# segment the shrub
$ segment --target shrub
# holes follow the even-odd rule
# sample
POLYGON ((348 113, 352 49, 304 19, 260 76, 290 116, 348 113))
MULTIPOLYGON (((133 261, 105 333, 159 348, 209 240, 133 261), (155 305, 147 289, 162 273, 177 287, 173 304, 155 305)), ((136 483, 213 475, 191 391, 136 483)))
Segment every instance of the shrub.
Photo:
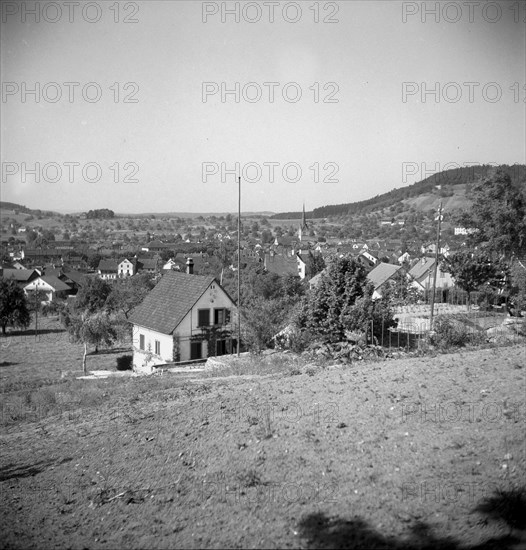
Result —
POLYGON ((275 344, 275 348, 281 350, 290 350, 296 353, 301 353, 308 349, 312 344, 314 340, 314 336, 311 331, 304 329, 300 329, 293 325, 290 325, 273 338, 275 344))
POLYGON ((42 307, 42 315, 45 316, 61 314, 64 307, 64 305, 56 302, 51 302, 44 304, 42 307))
POLYGON ((117 363, 117 370, 120 371, 132 370, 133 360, 133 356, 131 355, 125 355, 118 357, 116 361, 117 363))
POLYGON ((431 344, 443 349, 447 349, 453 347, 462 347, 476 340, 476 335, 470 332, 466 325, 447 316, 437 316, 434 321, 433 331, 430 337, 431 344))

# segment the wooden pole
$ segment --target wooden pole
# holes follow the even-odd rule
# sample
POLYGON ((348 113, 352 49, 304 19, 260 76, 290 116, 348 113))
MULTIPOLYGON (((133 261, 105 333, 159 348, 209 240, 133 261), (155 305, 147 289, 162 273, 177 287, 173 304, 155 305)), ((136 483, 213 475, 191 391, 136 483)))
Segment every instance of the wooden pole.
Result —
POLYGON ((438 215, 437 233, 436 244, 435 261, 433 271, 433 282, 431 298, 430 326, 430 330, 433 330, 434 313, 436 286, 437 271, 438 267, 440 244, 440 235, 442 215, 442 203, 440 203, 438 215))
POLYGON ((241 249, 240 244, 241 220, 241 177, 238 177, 238 254, 237 263, 238 279, 237 283, 238 291, 238 302, 237 306, 238 312, 238 332, 237 353, 238 358, 240 355, 241 329, 241 298, 240 291, 241 287, 240 280, 240 253, 241 249))
POLYGON ((36 280, 35 283, 35 342, 38 338, 37 336, 38 334, 38 284, 36 280))

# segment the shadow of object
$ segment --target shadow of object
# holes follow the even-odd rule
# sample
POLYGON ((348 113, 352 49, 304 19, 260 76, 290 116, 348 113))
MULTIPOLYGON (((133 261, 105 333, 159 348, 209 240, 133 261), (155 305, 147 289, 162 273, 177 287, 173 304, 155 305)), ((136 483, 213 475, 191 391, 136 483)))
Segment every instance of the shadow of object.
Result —
POLYGON ((35 476, 50 467, 60 465, 72 461, 72 458, 66 458, 59 461, 51 460, 44 460, 30 465, 10 464, 0 469, 0 482, 6 481, 12 479, 17 479, 35 476))
POLYGON ((489 519, 505 523, 511 529, 516 529, 522 531, 526 530, 526 488, 522 487, 506 491, 497 489, 491 497, 484 499, 473 511, 483 514, 489 519))
POLYGON ((468 546, 461 544, 452 537, 439 537, 433 534, 428 524, 415 521, 407 537, 398 537, 383 534, 371 526, 364 520, 357 516, 347 520, 340 518, 330 518, 322 513, 315 513, 304 518, 299 525, 300 534, 307 542, 308 548, 326 550, 330 549, 341 550, 375 549, 382 550, 504 550, 516 550, 518 544, 525 541, 511 534, 502 537, 490 539, 478 545, 468 546))
POLYGON ((117 354, 130 353, 133 351, 129 348, 125 348, 122 347, 118 348, 104 349, 100 349, 97 351, 92 351, 87 354, 89 356, 97 356, 110 355, 117 354))
POLYGON ((408 538, 404 539, 382 534, 361 518, 357 516, 349 520, 338 518, 328 518, 322 513, 316 513, 308 516, 302 520, 299 527, 302 537, 307 539, 309 548, 330 549, 362 549, 366 548, 388 550, 425 550, 430 549, 446 550, 454 550, 459 548, 458 544, 452 539, 439 539, 434 537, 426 524, 419 522, 414 525, 408 538))

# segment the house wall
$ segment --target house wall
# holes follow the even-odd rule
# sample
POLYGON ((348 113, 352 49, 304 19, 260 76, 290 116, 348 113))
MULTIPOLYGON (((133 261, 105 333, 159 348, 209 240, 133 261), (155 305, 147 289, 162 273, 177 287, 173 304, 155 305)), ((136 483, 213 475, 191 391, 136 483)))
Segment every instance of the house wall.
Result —
POLYGON ((123 277, 132 276, 134 273, 134 267, 132 263, 128 260, 123 260, 118 266, 118 276, 122 278, 123 277))
POLYGON ((306 276, 306 263, 298 257, 297 259, 298 263, 298 274, 301 279, 304 280, 306 276))
MULTIPOLYGON (((179 336, 180 354, 180 361, 186 361, 190 360, 191 354, 190 337, 202 334, 202 330, 198 326, 198 309, 210 309, 210 322, 214 323, 214 308, 226 308, 230 309, 232 319, 234 305, 225 292, 221 289, 217 283, 212 283, 211 287, 209 287, 182 321, 175 331, 176 335, 179 336), (211 288, 215 285, 215 289, 211 288)), ((202 355, 205 359, 208 355, 208 346, 206 340, 202 340, 202 355)), ((223 326, 226 330, 231 330, 231 324, 223 326)), ((215 349, 212 354, 215 354, 215 349)))
MULTIPOLYGON (((437 279, 436 288, 450 288, 454 286, 455 282, 452 276, 448 273, 444 272, 439 268, 437 270, 437 279)), ((431 272, 426 274, 417 280, 413 280, 411 284, 414 287, 420 290, 423 290, 432 288, 433 282, 433 274, 431 268, 431 272)))
POLYGON ((48 303, 52 302, 56 294, 54 288, 44 281, 40 279, 36 279, 24 287, 25 294, 27 295, 28 292, 32 292, 36 290, 41 291, 46 294, 46 298, 45 302, 48 303))
POLYGON ((173 340, 172 336, 148 329, 137 325, 133 325, 132 341, 133 349, 133 365, 135 370, 144 371, 151 371, 151 366, 163 364, 173 361, 173 340), (145 339, 145 350, 140 350, 140 335, 144 335, 145 339), (155 341, 160 341, 160 354, 155 355, 155 341))

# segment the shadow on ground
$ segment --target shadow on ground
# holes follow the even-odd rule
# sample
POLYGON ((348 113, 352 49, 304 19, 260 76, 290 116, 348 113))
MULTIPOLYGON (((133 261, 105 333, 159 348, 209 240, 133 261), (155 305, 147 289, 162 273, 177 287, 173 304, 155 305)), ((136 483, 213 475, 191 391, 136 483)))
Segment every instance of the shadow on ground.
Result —
POLYGON ((369 548, 389 550, 430 550, 434 549, 445 550, 468 550, 513 549, 525 547, 526 539, 520 531, 526 530, 526 487, 511 491, 498 491, 480 504, 472 511, 484 516, 481 525, 490 520, 496 520, 508 526, 510 534, 492 539, 478 545, 468 547, 449 537, 438 537, 433 534, 429 525, 423 522, 414 522, 408 537, 401 538, 385 535, 374 528, 357 515, 351 519, 331 518, 322 513, 311 514, 303 519, 299 525, 300 534, 307 542, 309 548, 330 549, 360 549, 369 548))
POLYGON ((50 460, 41 461, 30 465, 10 464, 0 469, 0 482, 8 480, 35 476, 52 466, 56 466, 65 463, 70 462, 73 458, 66 458, 60 461, 50 460))

